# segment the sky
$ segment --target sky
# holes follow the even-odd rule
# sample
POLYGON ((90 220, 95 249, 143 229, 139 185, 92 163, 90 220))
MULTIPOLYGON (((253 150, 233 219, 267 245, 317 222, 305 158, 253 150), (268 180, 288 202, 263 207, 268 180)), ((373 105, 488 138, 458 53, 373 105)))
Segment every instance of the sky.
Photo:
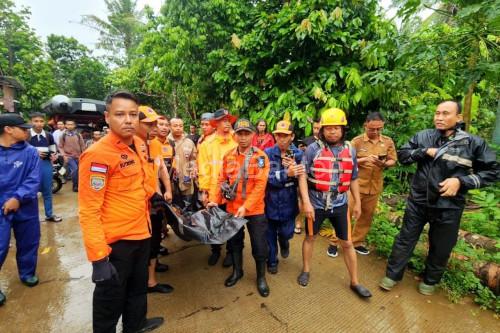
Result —
MULTIPOLYGON (((21 6, 30 7, 31 11, 30 25, 35 31, 35 33, 45 41, 47 36, 51 34, 63 35, 69 37, 73 37, 90 49, 95 50, 99 36, 98 32, 79 23, 83 15, 88 15, 93 14, 101 18, 105 19, 107 15, 107 10, 103 0, 15 0, 16 5, 19 9, 21 6)), ((142 9, 145 5, 149 5, 157 14, 165 0, 137 0, 138 8, 142 9)), ((383 8, 388 9, 391 4, 392 0, 379 0, 383 8)), ((385 14, 390 18, 395 15, 395 10, 391 9, 385 14)), ((102 54, 98 50, 95 55, 102 54)))
MULTIPOLYGON (((83 15, 95 15, 101 18, 105 19, 107 15, 107 9, 103 0, 87 0, 83 1, 79 0, 14 0, 18 9, 22 6, 31 8, 31 14, 30 25, 35 31, 36 35, 40 37, 45 41, 47 36, 51 34, 63 35, 69 37, 73 37, 93 51, 99 38, 98 32, 79 23, 83 15)), ((145 5, 149 5, 158 14, 164 0, 137 0, 138 8, 142 9, 145 5)))

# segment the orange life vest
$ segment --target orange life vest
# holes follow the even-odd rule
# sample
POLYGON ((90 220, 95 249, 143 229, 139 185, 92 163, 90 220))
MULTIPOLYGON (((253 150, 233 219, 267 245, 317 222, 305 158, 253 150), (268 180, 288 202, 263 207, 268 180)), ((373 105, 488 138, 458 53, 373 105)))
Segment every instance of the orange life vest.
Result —
POLYGON ((308 176, 308 181, 315 190, 322 192, 331 192, 333 187, 339 193, 347 192, 350 188, 350 184, 353 168, 353 163, 351 153, 351 147, 350 142, 346 141, 342 150, 336 157, 330 148, 324 145, 322 141, 317 141, 320 147, 320 149, 313 160, 313 165, 310 173, 308 176), (334 174, 338 174, 338 181, 334 181, 334 174))

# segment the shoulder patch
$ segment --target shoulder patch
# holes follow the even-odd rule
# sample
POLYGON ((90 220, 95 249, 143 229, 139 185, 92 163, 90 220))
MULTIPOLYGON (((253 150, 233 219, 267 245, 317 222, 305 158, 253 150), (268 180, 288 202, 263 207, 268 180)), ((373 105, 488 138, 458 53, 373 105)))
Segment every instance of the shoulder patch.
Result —
POLYGON ((90 179, 90 186, 93 190, 98 191, 104 188, 105 184, 105 178, 101 176, 91 176, 90 179))
POLYGON ((103 173, 106 174, 108 170, 108 165, 99 163, 91 162, 90 171, 93 172, 103 173))
POLYGON ((260 168, 264 168, 265 164, 265 158, 264 156, 260 156, 259 155, 258 160, 257 166, 260 168))

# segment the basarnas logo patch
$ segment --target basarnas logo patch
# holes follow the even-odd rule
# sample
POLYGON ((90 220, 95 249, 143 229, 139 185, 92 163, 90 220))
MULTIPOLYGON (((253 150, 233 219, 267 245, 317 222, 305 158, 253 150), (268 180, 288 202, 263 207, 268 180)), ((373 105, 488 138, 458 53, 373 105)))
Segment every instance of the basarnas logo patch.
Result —
POLYGON ((93 190, 98 191, 104 188, 105 184, 105 178, 101 176, 91 176, 90 181, 90 185, 93 190))

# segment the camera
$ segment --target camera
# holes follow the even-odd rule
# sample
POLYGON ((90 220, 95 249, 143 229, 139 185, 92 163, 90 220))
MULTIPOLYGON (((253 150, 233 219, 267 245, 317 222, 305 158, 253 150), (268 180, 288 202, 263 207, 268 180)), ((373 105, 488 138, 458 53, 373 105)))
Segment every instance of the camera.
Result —
POLYGON ((292 150, 291 149, 287 149, 285 153, 285 157, 293 159, 294 158, 294 154, 292 150))
POLYGON ((236 197, 235 189, 230 186, 228 182, 225 182, 221 184, 221 188, 222 194, 225 199, 229 201, 233 201, 236 197))

